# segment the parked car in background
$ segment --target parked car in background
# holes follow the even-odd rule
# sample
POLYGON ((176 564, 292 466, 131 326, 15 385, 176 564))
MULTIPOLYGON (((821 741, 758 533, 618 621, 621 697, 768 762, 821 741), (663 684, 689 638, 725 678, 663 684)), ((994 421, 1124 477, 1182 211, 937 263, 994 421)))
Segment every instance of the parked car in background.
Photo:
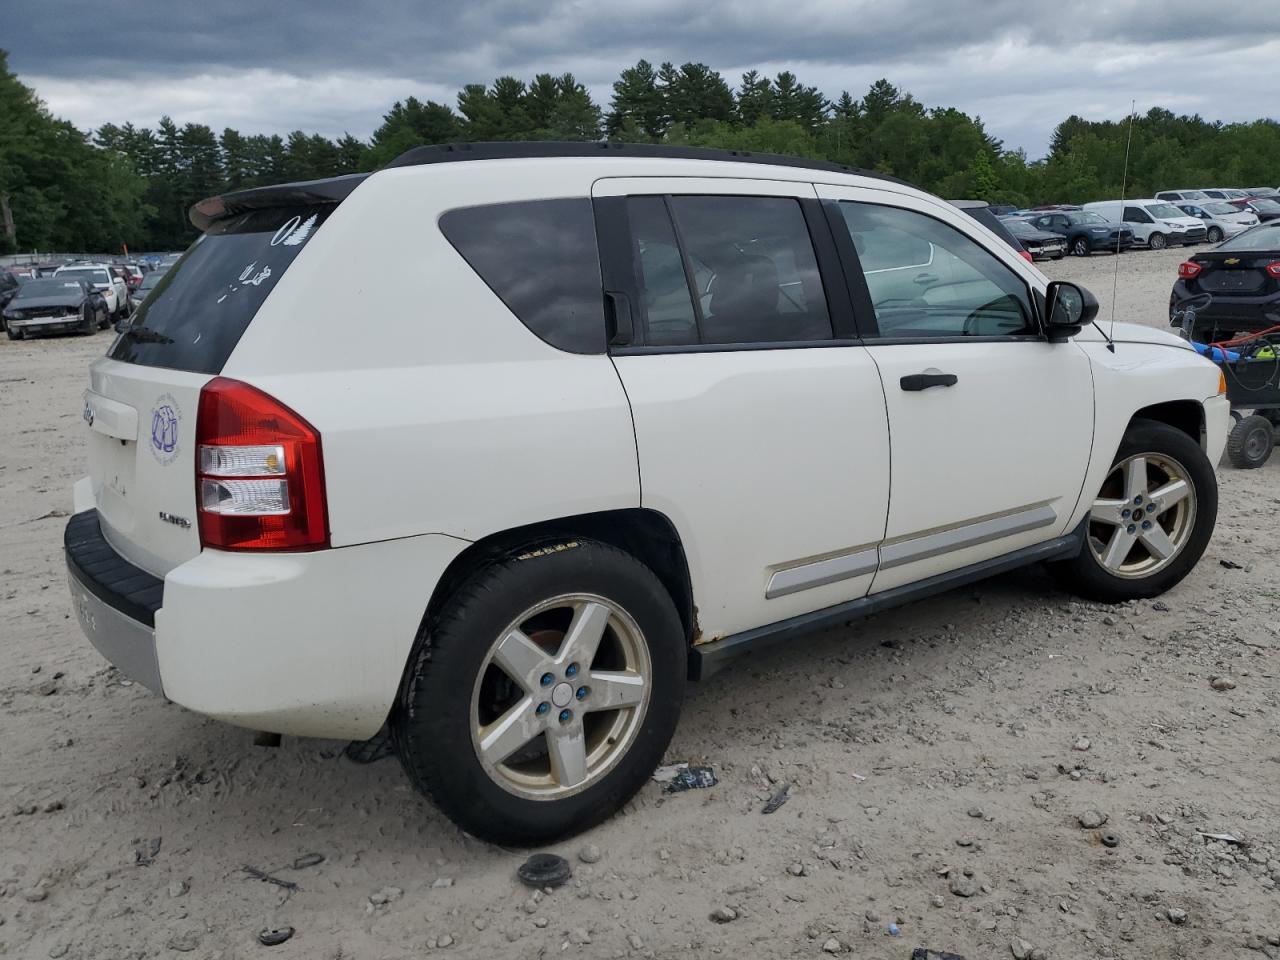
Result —
POLYGON ((1264 223, 1280 219, 1280 200, 1270 197, 1239 199, 1230 201, 1233 205, 1242 210, 1250 211, 1255 214, 1260 222, 1264 223))
POLYGON ((985 201, 975 200, 949 200, 950 203, 993 232, 1020 255, 1029 262, 1033 260, 1032 256, 1017 238, 1013 236, 998 216, 994 214, 991 208, 985 201))
POLYGON ((1162 191, 1155 194, 1155 199, 1176 202, 1206 199, 1206 195, 1203 191, 1191 189, 1183 189, 1174 191, 1162 191))
POLYGON ((1224 340, 1237 333, 1254 332, 1280 324, 1280 225, 1280 221, 1258 226, 1227 240, 1211 251, 1198 252, 1180 266, 1170 299, 1171 325, 1181 326, 1181 312, 1190 304, 1196 308, 1192 337, 1201 340, 1224 340))
POLYGON ((1058 234, 1066 238, 1068 251, 1077 256, 1086 256, 1096 251, 1120 252, 1129 249, 1134 243, 1134 233, 1127 225, 1112 223, 1096 213, 1079 210, 1063 210, 1053 209, 1026 219, 1034 226, 1047 232, 1058 234))
POLYGON ((1058 260, 1065 256, 1068 242, 1065 236, 1035 227, 1027 219, 1020 217, 1010 217, 1002 220, 1003 224, 1031 256, 1033 260, 1051 259, 1058 260))
POLYGON ((1259 223, 1257 215, 1251 211, 1243 210, 1224 200, 1206 200, 1196 202, 1187 201, 1176 204, 1180 210, 1188 216, 1199 219, 1206 227, 1206 240, 1211 243, 1217 243, 1228 237, 1234 236, 1259 223))
POLYGON ((1250 188, 1245 188, 1245 193, 1250 197, 1260 197, 1260 198, 1280 196, 1280 189, 1273 187, 1252 187, 1250 188))
POLYGON ((136 310, 146 297, 161 281, 167 271, 163 268, 149 271, 136 289, 130 292, 130 311, 136 310))
POLYGON ((90 281, 95 289, 102 294, 108 306, 109 312, 113 318, 125 315, 128 309, 128 288, 124 280, 112 272, 107 265, 99 263, 75 263, 58 268, 52 276, 57 277, 73 275, 90 281))
POLYGON ((1233 188, 1207 188, 1202 191, 1207 198, 1232 200, 1246 198, 1248 195, 1245 191, 1233 188))
POLYGON ((3 309, 12 299, 20 287, 21 282, 15 274, 5 269, 0 269, 0 309, 3 309))
POLYGON ((14 341, 42 334, 73 331, 89 335, 110 324, 109 310, 105 298, 88 278, 73 272, 50 278, 30 280, 21 286, 2 312, 8 338, 14 341))
POLYGON ((129 291, 135 290, 141 282, 144 276, 142 269, 137 264, 129 263, 116 265, 122 273, 129 291))
POLYGON ((1207 229, 1201 221, 1187 215, 1172 203, 1149 198, 1145 199, 1098 201, 1085 204, 1085 210, 1096 213, 1113 223, 1123 223, 1133 231, 1135 241, 1154 250, 1163 249, 1167 246, 1203 242, 1207 235, 1207 229))

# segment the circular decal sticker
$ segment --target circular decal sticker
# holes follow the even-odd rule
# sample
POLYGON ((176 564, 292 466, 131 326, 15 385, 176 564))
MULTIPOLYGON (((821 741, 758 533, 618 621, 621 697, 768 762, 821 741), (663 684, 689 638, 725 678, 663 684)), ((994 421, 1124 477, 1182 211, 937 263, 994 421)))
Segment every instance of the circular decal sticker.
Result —
POLYGON ((178 455, 181 414, 180 408, 173 395, 165 394, 158 398, 152 410, 150 442, 151 451, 156 460, 163 465, 171 464, 178 455))

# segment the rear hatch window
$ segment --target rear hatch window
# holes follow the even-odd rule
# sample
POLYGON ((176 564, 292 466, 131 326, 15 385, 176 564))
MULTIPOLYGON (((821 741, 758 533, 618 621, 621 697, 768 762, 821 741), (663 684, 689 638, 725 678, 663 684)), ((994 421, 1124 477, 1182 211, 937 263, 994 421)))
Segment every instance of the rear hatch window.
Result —
POLYGON ((253 318, 280 279, 334 208, 331 203, 252 210, 215 222, 163 276, 138 309, 126 331, 114 343, 108 355, 123 362, 206 374, 218 374, 253 318))

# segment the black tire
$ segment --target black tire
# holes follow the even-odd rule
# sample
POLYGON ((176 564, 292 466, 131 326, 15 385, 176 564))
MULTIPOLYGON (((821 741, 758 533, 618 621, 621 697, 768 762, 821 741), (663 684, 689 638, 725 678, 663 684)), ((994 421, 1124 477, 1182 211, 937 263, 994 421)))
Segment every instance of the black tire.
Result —
POLYGON ((23 340, 23 331, 19 330, 15 330, 12 328, 6 327, 6 332, 8 339, 16 341, 16 340, 23 340))
POLYGON ((1274 423, 1268 418, 1258 413, 1242 418, 1235 423, 1228 437, 1227 446, 1227 455, 1232 465, 1239 469, 1255 469, 1263 466, 1268 460, 1274 448, 1274 423))
POLYGON ((491 842, 510 845, 535 845, 586 829, 611 815, 643 786, 661 760, 677 725, 687 673, 687 650, 684 630, 669 594, 651 570, 628 553, 599 542, 579 540, 558 549, 533 550, 492 563, 471 576, 455 592, 438 615, 419 629, 391 724, 398 755, 410 781, 462 829, 491 842), (506 790, 483 768, 473 744, 472 695, 479 673, 488 663, 491 646, 520 614, 542 601, 567 593, 596 594, 625 611, 638 626, 649 655, 652 674, 648 705, 629 748, 613 766, 576 793, 557 798, 533 799, 506 790))
POLYGON ((1149 236, 1148 243, 1149 250, 1162 250, 1166 248, 1167 244, 1167 237, 1163 234, 1158 232, 1154 232, 1149 236))
POLYGON ((84 335, 92 335, 96 332, 97 328, 95 321, 95 316, 88 306, 81 307, 81 321, 78 330, 78 332, 84 335))
POLYGON ((1224 235, 1221 228, 1215 226, 1209 228, 1206 235, 1207 242, 1212 243, 1217 243, 1223 240, 1224 235))
POLYGON ((1155 421, 1135 420, 1126 433, 1113 460, 1113 465, 1142 453, 1155 454, 1177 461, 1186 470, 1195 493, 1196 510, 1189 536, 1178 554, 1167 564, 1145 577, 1124 577, 1113 574, 1102 565, 1087 541, 1075 558, 1048 565, 1050 569, 1068 590, 1089 599, 1109 603, 1115 603, 1158 596, 1179 583, 1199 561, 1211 538, 1216 521, 1218 498, 1217 482, 1213 467, 1197 442, 1178 429, 1155 421))
POLYGON ((1090 241, 1085 237, 1081 236, 1072 241, 1071 250, 1073 255, 1085 257, 1089 256, 1091 253, 1090 241))

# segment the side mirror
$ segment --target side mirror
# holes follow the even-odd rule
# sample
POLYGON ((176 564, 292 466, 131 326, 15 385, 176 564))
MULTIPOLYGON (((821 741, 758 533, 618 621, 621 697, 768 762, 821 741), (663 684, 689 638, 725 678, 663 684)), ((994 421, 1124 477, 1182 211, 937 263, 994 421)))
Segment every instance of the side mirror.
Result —
POLYGON ((125 333, 130 328, 132 321, 132 317, 116 320, 113 326, 116 333, 121 334, 125 333))
POLYGON ((1050 283, 1046 291, 1046 329, 1050 342, 1064 342, 1078 333, 1083 326, 1095 318, 1099 309, 1098 301, 1087 289, 1068 281, 1055 281, 1050 283))

